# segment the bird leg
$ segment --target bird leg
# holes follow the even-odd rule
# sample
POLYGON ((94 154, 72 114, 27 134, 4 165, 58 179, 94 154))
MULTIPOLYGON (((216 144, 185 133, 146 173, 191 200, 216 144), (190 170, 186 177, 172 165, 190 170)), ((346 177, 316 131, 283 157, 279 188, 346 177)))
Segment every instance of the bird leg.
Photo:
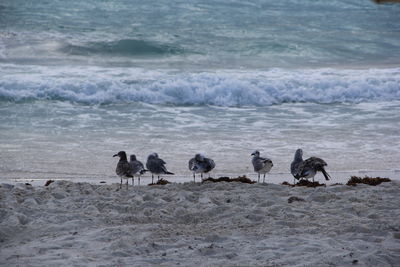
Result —
POLYGON ((138 184, 140 187, 140 181, 141 175, 139 175, 138 178, 138 184))
POLYGON ((152 173, 152 185, 154 183, 153 178, 154 180, 154 175, 152 173))
POLYGON ((258 184, 260 181, 260 174, 258 172, 258 184))
POLYGON ((195 183, 195 172, 193 172, 193 177, 195 183))
POLYGON ((122 189, 122 179, 121 177, 120 185, 120 189, 122 189))
POLYGON ((128 183, 129 179, 127 179, 126 182, 126 188, 128 191, 128 183))
POLYGON ((265 173, 263 176, 263 183, 265 183, 265 173))
POLYGON ((134 186, 134 177, 132 177, 132 186, 134 186))
POLYGON ((203 173, 201 173, 201 179, 203 182, 203 173))

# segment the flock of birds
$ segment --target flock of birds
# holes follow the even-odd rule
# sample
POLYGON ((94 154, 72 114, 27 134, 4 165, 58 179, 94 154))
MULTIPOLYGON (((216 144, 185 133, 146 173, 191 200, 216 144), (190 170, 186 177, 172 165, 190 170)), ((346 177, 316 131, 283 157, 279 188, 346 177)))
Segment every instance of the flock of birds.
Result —
MULTIPOLYGON (((148 156, 145 169, 145 167, 142 162, 138 161, 135 155, 130 155, 130 161, 128 161, 126 151, 120 151, 112 157, 119 157, 116 169, 116 174, 121 178, 120 189, 122 186, 122 180, 126 178, 126 186, 128 189, 128 180, 132 177, 132 186, 134 183, 134 177, 138 176, 138 185, 140 185, 140 178, 145 172, 149 171, 152 175, 152 183, 154 183, 154 176, 156 175, 158 180, 160 180, 160 175, 166 174, 169 175, 173 175, 174 173, 168 171, 165 166, 166 162, 159 157, 157 153, 153 153, 148 156)), ((314 183, 314 177, 317 172, 322 172, 326 180, 329 180, 330 176, 325 170, 326 163, 322 158, 313 157, 303 160, 303 153, 302 149, 297 149, 293 160, 290 167, 294 180, 307 179, 312 178, 314 183)), ((193 178, 195 182, 195 175, 200 174, 203 181, 203 174, 208 173, 216 167, 214 160, 208 158, 201 154, 196 154, 193 158, 189 160, 188 165, 189 170, 193 172, 193 178)), ((257 150, 252 153, 252 163, 254 170, 258 175, 258 182, 260 182, 260 176, 263 175, 263 184, 265 181, 265 175, 270 171, 273 166, 272 160, 260 156, 260 152, 257 150)))

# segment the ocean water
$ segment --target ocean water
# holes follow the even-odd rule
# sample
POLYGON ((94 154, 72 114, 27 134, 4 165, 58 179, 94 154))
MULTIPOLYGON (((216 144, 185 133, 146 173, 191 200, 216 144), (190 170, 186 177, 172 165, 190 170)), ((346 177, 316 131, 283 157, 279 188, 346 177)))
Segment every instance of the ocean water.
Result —
POLYGON ((189 181, 191 176, 186 163, 196 153, 201 152, 214 159, 217 166, 211 176, 248 174, 253 178, 250 154, 256 149, 273 160, 274 166, 268 179, 275 182, 290 180, 289 166, 296 148, 303 148, 306 157, 319 156, 326 160, 334 183, 353 175, 375 174, 400 179, 400 4, 376 4, 372 1, 349 0, 345 1, 253 1, 249 2, 226 0, 200 1, 132 1, 124 0, 94 1, 3 0, 0 4, 0 179, 10 181, 58 179, 119 181, 115 174, 116 159, 111 156, 121 150, 136 154, 144 163, 148 154, 156 151, 167 163, 167 168, 177 174, 168 180, 189 181))

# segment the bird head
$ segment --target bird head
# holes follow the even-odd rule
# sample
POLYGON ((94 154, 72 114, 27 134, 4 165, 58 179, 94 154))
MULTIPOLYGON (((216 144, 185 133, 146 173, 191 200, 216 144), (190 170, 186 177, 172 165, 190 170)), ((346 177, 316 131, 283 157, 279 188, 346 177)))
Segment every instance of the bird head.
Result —
POLYGON ((257 156, 257 158, 260 154, 261 153, 257 150, 256 150, 250 155, 253 156, 257 156))
POLYGON ((131 156, 130 154, 130 161, 136 161, 136 155, 132 154, 131 156))
POLYGON ((158 154, 157 153, 153 153, 148 156, 148 160, 151 159, 153 159, 158 158, 158 154))
POLYGON ((126 152, 125 151, 121 151, 116 154, 112 156, 114 157, 118 157, 117 156, 121 158, 119 159, 127 159, 126 152))
POLYGON ((199 161, 204 161, 204 155, 200 154, 196 154, 195 157, 196 160, 199 161))
POLYGON ((303 153, 302 149, 297 149, 295 153, 294 159, 296 160, 297 159, 302 159, 303 153))

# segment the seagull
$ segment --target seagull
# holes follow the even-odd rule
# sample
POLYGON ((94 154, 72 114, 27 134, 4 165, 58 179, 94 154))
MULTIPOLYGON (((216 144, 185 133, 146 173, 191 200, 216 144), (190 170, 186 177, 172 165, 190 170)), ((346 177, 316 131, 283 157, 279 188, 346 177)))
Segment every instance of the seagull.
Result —
MULTIPOLYGON (((291 172, 294 177, 294 178, 298 180, 303 178, 307 179, 312 178, 314 183, 314 177, 318 171, 321 171, 327 181, 329 180, 330 176, 326 171, 325 172, 324 166, 328 166, 326 162, 320 158, 315 157, 311 157, 305 160, 302 159, 303 153, 302 149, 297 149, 295 153, 294 159, 292 163, 291 164, 291 172)), ((295 184, 295 179, 294 182, 295 184)))
POLYGON ((188 166, 191 171, 193 171, 193 177, 195 182, 195 173, 200 173, 201 175, 202 180, 203 178, 203 173, 207 173, 211 171, 211 170, 215 168, 215 163, 212 159, 204 157, 204 155, 200 154, 196 154, 195 157, 189 160, 188 166))
POLYGON ((168 174, 173 175, 174 173, 168 171, 164 165, 167 163, 163 160, 159 158, 157 153, 153 153, 148 156, 146 164, 146 168, 152 173, 152 184, 153 182, 154 174, 158 176, 158 180, 159 180, 160 174, 168 174))
POLYGON ((130 165, 127 160, 127 156, 125 151, 121 151, 116 154, 112 156, 114 157, 119 156, 120 159, 119 160, 117 164, 116 170, 116 174, 121 178, 121 181, 120 188, 122 188, 122 178, 127 179, 126 186, 128 190, 128 179, 133 177, 131 173, 131 169, 130 165))
POLYGON ((252 160, 253 168, 254 166, 254 171, 258 173, 258 182, 260 182, 260 174, 263 174, 263 184, 265 181, 265 174, 269 172, 273 166, 273 164, 271 160, 267 158, 260 157, 260 152, 257 150, 250 154, 253 156, 252 160))
POLYGON ((140 185, 140 179, 141 175, 145 173, 147 171, 144 167, 143 163, 139 161, 136 159, 136 155, 132 154, 134 155, 130 155, 130 159, 129 163, 131 170, 131 175, 133 176, 132 181, 132 186, 134 183, 134 177, 137 173, 138 175, 138 185, 140 185))

